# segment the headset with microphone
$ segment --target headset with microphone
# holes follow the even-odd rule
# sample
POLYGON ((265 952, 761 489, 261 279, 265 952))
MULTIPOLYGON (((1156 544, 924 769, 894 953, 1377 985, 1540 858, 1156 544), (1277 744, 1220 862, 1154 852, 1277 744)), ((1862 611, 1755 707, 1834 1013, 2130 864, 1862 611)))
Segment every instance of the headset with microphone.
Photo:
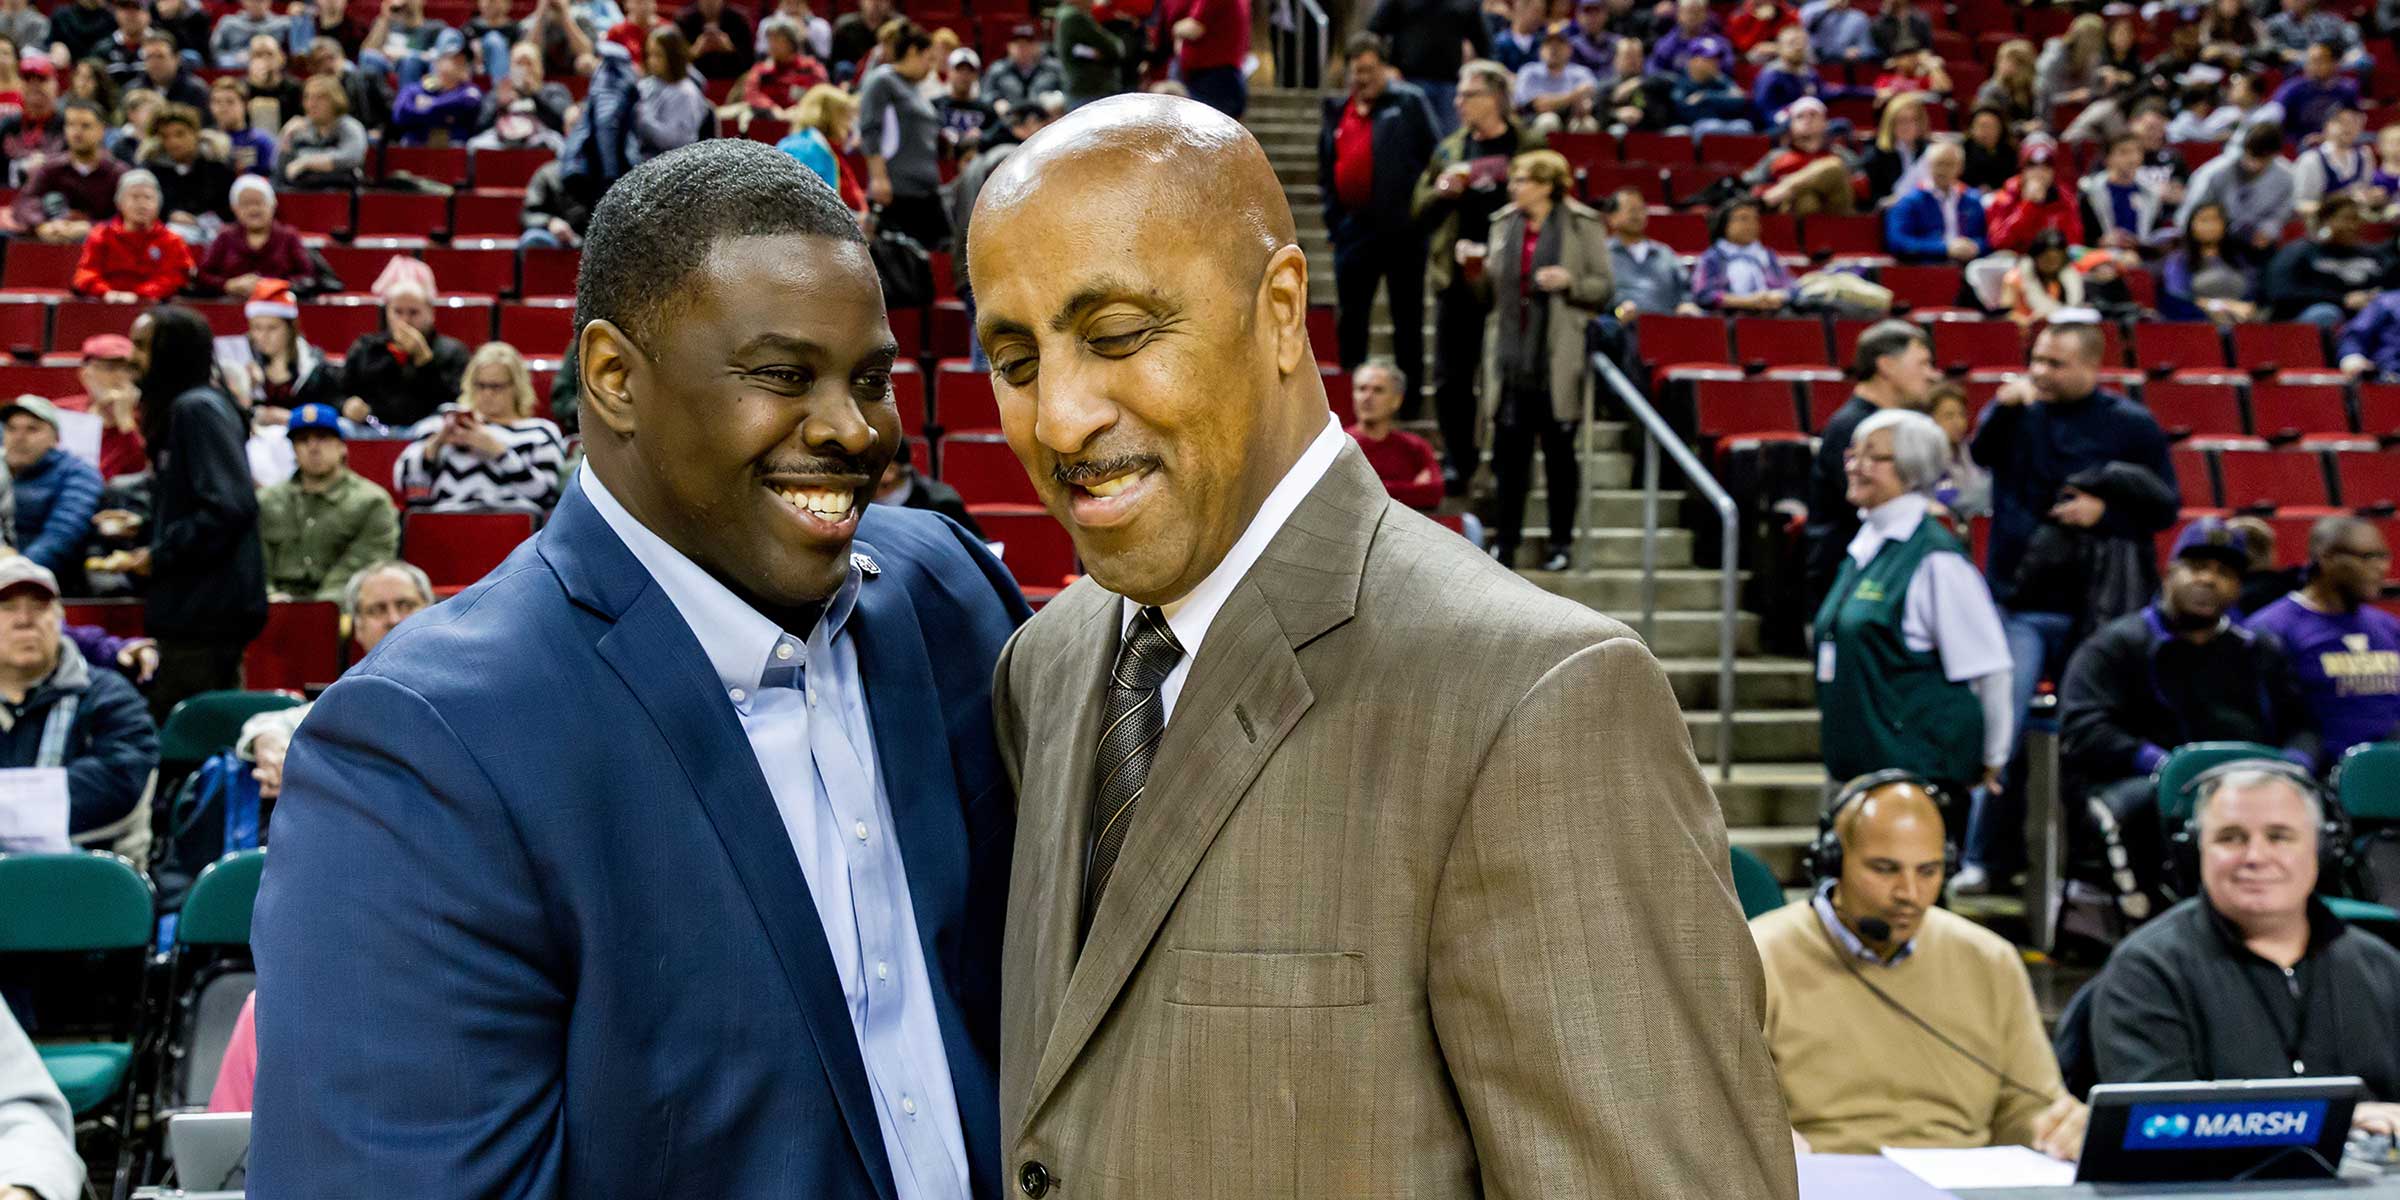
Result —
POLYGON ((2265 774, 2292 785, 2315 804, 2322 820, 2318 833, 2318 893, 2339 895, 2342 882, 2354 871, 2351 828, 2345 815, 2305 770, 2283 759, 2249 758, 2221 763, 2195 776, 2181 788, 2186 816, 2181 826, 2169 836, 2169 880, 2179 897, 2197 895, 2200 886, 2198 864, 2200 840, 2198 800, 2227 778, 2242 774, 2265 774))
MULTIPOLYGON (((1942 789, 1917 773, 1903 769, 1887 769, 1861 776, 1846 783, 1820 815, 1817 836, 1804 853, 1803 861, 1815 886, 1821 888, 1827 880, 1839 880, 1844 858, 1837 821, 1844 809, 1879 789, 1903 783, 1921 789, 1941 812, 1948 801, 1942 789)), ((2062 1091, 2044 1091, 2024 1084, 1956 1041, 1882 989, 1858 967, 1850 951, 1835 939, 1830 929, 1823 930, 1835 956, 1847 973, 1884 1005, 1996 1079, 2004 1086, 2049 1103, 2066 1094, 2062 1091)), ((1865 940, 1888 943, 1894 930, 1882 919, 1870 916, 1857 919, 1857 931, 1865 940)), ((1944 835, 1944 878, 1956 872, 1958 857, 1956 843, 1944 835)))

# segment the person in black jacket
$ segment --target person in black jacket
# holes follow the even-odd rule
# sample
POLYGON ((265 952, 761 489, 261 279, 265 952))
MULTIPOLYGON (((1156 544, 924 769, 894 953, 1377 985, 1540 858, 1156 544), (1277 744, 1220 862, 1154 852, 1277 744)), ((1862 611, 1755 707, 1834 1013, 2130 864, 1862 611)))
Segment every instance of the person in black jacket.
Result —
POLYGON ((1460 124, 1455 102, 1459 73, 1466 61, 1490 57, 1491 29, 1475 0, 1381 0, 1368 17, 1366 29, 1386 39, 1389 65, 1423 92, 1431 108, 1438 136, 1446 136, 1460 124))
POLYGON ((142 315, 133 326, 134 363, 141 376, 142 425, 152 464, 151 532, 148 546, 133 552, 132 573, 148 575, 144 630, 159 641, 160 665, 150 698, 153 715, 162 723, 175 704, 199 692, 239 687, 243 651, 265 625, 268 604, 256 501, 245 451, 245 425, 233 402, 212 385, 213 337, 206 320, 191 309, 167 304, 142 315))
POLYGON ((1406 380, 1402 395, 1413 398, 1424 377, 1423 314, 1427 237, 1412 215, 1415 185, 1431 160, 1439 137, 1424 93, 1411 84, 1393 80, 1382 37, 1364 32, 1353 35, 1346 46, 1350 93, 1325 99, 1318 155, 1326 223, 1334 247, 1340 363, 1346 371, 1365 361, 1369 347, 1370 313, 1378 285, 1385 286, 1393 329, 1395 359, 1406 380))
POLYGON ((159 759, 154 723, 133 685, 117 670, 93 670, 71 640, 64 637, 58 582, 50 570, 20 555, 0 561, 0 712, 0 768, 64 767, 69 803, 68 836, 108 845, 137 804, 159 759))
POLYGON ((2268 299, 2272 320, 2308 322, 2335 332, 2370 304, 2382 290, 2395 284, 2394 262, 2387 246, 2372 245, 2362 235, 2364 216, 2355 200, 2345 192, 2327 196, 2318 207, 2312 237, 2284 246, 2269 262, 2259 292, 2268 299))
POLYGON ((2081 795, 2094 834, 2078 856, 2087 866, 2122 849, 2132 879, 2110 879, 2127 916, 2139 918, 2151 911, 2144 895, 2157 893, 2163 854, 2151 777, 2170 752, 2187 743, 2211 740, 2248 741, 2274 747, 2287 761, 2306 770, 2316 761, 2320 742, 2295 671, 2276 638, 2232 623, 2229 616, 2249 560, 2242 534, 2212 516, 2193 522, 2176 541, 2158 602, 2099 628, 2069 659, 2060 693, 2061 738, 2070 796, 2081 795))
POLYGON ((2352 1113, 2352 1129, 2391 1135, 2400 1128, 2400 1052, 2400 951, 2339 919, 2314 894, 2319 877, 2323 800, 2279 762, 2232 763, 2205 777, 2191 817, 2200 891, 2125 939, 2093 987, 2091 1038, 2098 1082, 2118 1083, 2356 1075, 2368 1094, 2352 1113))
POLYGON ((406 429, 459 397, 470 350, 462 342, 437 331, 431 295, 422 284, 409 278, 383 288, 385 327, 359 336, 345 355, 342 374, 343 417, 359 424, 372 420, 392 429, 406 429))

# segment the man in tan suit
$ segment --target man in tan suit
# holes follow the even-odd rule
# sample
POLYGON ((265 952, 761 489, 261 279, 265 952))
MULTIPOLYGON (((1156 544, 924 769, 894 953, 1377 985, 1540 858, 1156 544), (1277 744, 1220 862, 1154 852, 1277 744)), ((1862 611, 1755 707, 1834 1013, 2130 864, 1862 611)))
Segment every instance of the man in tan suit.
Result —
POLYGON ((1270 165, 1242 127, 1189 100, 1130 95, 1088 106, 1028 142, 988 183, 971 226, 970 264, 1007 436, 1091 573, 1023 628, 998 666, 994 703, 1021 804, 1004 962, 1001 1109, 1004 1179, 1033 1198, 1621 1197, 1745 1200, 1796 1194, 1787 1122, 1764 1043, 1761 968, 1731 892, 1725 835, 1661 670, 1625 627, 1536 589, 1389 497, 1331 415, 1306 334, 1307 266, 1270 165))

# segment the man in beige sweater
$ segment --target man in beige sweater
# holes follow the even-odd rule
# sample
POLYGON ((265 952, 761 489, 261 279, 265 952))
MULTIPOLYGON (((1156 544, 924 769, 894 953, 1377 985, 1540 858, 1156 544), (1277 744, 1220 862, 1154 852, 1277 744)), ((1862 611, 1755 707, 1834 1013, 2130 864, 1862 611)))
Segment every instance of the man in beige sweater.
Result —
POLYGON ((1810 900, 1787 905, 1752 922, 1767 978, 1766 1031, 1801 1151, 1872 1155, 1884 1147, 1967 1147, 2024 1143, 2065 1160, 2078 1156, 2087 1117, 2085 1106, 2064 1092, 2022 962, 2007 940, 1936 906, 1945 879, 1945 834, 1939 807, 1919 780, 1888 771, 1847 787, 1831 813, 1836 852, 1819 854, 1820 882, 1810 900))

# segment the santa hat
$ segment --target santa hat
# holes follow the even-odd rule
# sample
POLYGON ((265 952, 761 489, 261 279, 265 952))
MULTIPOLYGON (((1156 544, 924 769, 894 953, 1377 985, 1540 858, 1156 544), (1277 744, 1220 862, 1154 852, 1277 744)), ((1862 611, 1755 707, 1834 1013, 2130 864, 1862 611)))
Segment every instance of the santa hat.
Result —
POLYGON ((270 278, 260 280, 254 287, 252 297, 244 306, 245 319, 253 319, 263 316, 279 317, 286 320, 297 320, 299 311, 288 281, 270 278))
POLYGON ((429 266, 420 259, 394 255, 369 289, 379 300, 389 301, 396 292, 413 291, 429 302, 437 297, 434 277, 429 266))

